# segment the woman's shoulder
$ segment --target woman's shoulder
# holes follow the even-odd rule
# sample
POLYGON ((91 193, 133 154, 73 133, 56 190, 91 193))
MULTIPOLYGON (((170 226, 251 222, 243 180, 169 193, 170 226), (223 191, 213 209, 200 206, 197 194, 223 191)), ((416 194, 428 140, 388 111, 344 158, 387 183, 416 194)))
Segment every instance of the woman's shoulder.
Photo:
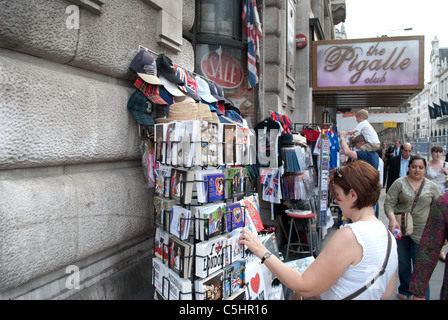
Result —
POLYGON ((338 259, 346 261, 347 265, 357 263, 362 259, 363 246, 362 242, 358 241, 358 237, 356 236, 356 232, 351 228, 349 228, 350 224, 341 228, 334 234, 332 238, 327 245, 325 249, 334 254, 339 255, 338 259), (345 254, 341 255, 342 251, 345 254))
POLYGON ((426 177, 424 177, 425 184, 428 184, 431 188, 435 188, 438 189, 437 184, 432 180, 426 177))
POLYGON ((374 234, 383 233, 385 228, 382 222, 378 220, 379 221, 361 221, 350 223, 345 225, 336 232, 340 232, 341 241, 342 240, 350 242, 354 241, 360 242, 360 236, 362 237, 363 234, 374 234))
POLYGON ((338 230, 336 232, 332 238, 331 240, 336 244, 336 245, 345 247, 346 246, 353 243, 357 242, 355 234, 352 228, 351 227, 352 224, 347 224, 342 227, 338 230))
POLYGON ((392 185, 394 185, 395 183, 396 186, 401 188, 404 185, 409 183, 407 177, 408 176, 402 176, 404 177, 400 177, 396 179, 392 185))

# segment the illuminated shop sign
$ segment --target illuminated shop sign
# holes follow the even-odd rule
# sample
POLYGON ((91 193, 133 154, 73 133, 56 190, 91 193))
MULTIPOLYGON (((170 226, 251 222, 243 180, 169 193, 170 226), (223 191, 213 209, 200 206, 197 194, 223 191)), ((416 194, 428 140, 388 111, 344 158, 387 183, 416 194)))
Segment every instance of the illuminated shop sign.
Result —
POLYGON ((313 43, 313 90, 329 90, 341 88, 349 88, 353 90, 368 90, 404 88, 423 88, 423 56, 424 36, 415 36, 413 37, 398 37, 392 38, 386 37, 366 39, 326 41, 317 41, 313 43))

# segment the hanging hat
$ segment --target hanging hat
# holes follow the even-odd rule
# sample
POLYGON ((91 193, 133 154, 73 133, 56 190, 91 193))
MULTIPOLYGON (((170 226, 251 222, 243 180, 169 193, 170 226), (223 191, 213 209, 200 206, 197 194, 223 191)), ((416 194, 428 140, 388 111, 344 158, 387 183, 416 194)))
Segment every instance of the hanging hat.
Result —
POLYGON ((224 113, 222 113, 219 109, 217 105, 217 102, 211 103, 203 102, 203 104, 205 104, 209 106, 209 109, 212 113, 216 113, 218 115, 224 115, 224 113))
POLYGON ((168 92, 172 95, 174 99, 179 98, 179 100, 184 100, 186 97, 186 95, 178 89, 178 88, 175 84, 171 82, 162 75, 160 75, 160 79, 163 84, 163 85, 168 92))
POLYGON ((211 103, 219 101, 210 94, 210 89, 208 84, 205 80, 200 77, 196 77, 198 90, 198 93, 202 100, 203 100, 208 103, 211 103))
POLYGON ((229 105, 225 104, 224 103, 225 110, 232 110, 236 112, 240 115, 241 115, 241 113, 239 109, 232 104, 229 105))
POLYGON ((140 50, 137 54, 133 59, 130 64, 129 68, 138 74, 140 78, 141 78, 146 82, 155 85, 162 85, 162 83, 157 77, 157 69, 156 62, 150 53, 145 50, 140 50))
POLYGON ((175 84, 184 86, 184 82, 177 77, 175 73, 175 70, 174 65, 171 59, 164 54, 159 54, 156 61, 157 67, 159 74, 164 76, 167 80, 175 84))
POLYGON ((158 104, 165 107, 168 106, 168 103, 162 99, 159 95, 159 86, 150 84, 145 82, 140 78, 139 78, 135 81, 134 86, 136 87, 151 101, 156 104, 158 104))
POLYGON ((297 134, 291 134, 293 135, 293 139, 296 144, 300 144, 304 146, 307 146, 307 141, 305 136, 301 136, 303 135, 299 133, 297 134))
POLYGON ((218 92, 218 89, 216 85, 213 81, 209 80, 206 80, 209 86, 210 92, 211 95, 220 102, 223 102, 224 104, 225 100, 224 97, 220 96, 218 92))
POLYGON ((189 101, 190 102, 181 102, 173 103, 170 107, 169 112, 167 118, 158 118, 154 121, 157 123, 168 122, 176 120, 176 121, 189 120, 211 120, 213 119, 208 105, 203 104, 189 101))
POLYGON ((215 84, 215 85, 218 91, 218 95, 222 97, 223 97, 224 101, 224 105, 227 106, 228 106, 232 105, 232 101, 231 103, 228 99, 225 98, 224 93, 222 86, 216 83, 215 84))
POLYGON ((236 122, 240 123, 244 123, 243 118, 236 112, 232 110, 227 110, 226 109, 225 114, 226 117, 231 119, 236 122))
POLYGON ((197 103, 185 102, 176 102, 178 103, 173 103, 170 107, 170 109, 168 115, 168 120, 172 120, 170 121, 176 120, 180 121, 181 120, 193 120, 197 119, 197 115, 199 107, 197 103))
POLYGON ((154 120, 151 115, 152 111, 152 107, 151 103, 145 95, 141 91, 137 89, 130 97, 128 101, 127 106, 130 111, 137 122, 142 125, 154 125, 154 120))
POLYGON ((172 105, 174 102, 173 97, 166 88, 163 85, 159 87, 159 95, 163 100, 167 102, 168 106, 172 105))
POLYGON ((180 67, 175 64, 176 76, 180 78, 185 84, 184 86, 178 86, 180 90, 192 98, 196 101, 201 101, 201 98, 197 92, 197 81, 193 74, 192 74, 188 71, 180 67))
POLYGON ((294 146, 295 144, 293 137, 294 136, 290 133, 282 133, 280 139, 280 146, 294 146))

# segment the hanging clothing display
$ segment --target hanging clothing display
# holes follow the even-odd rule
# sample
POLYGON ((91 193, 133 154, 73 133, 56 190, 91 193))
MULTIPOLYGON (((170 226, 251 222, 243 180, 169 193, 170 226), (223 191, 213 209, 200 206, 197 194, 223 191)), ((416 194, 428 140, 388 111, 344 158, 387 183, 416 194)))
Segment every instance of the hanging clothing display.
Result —
POLYGON ((269 117, 264 120, 258 123, 254 128, 257 139, 257 151, 258 159, 260 167, 272 167, 276 168, 282 165, 282 160, 280 154, 280 150, 279 139, 281 135, 282 131, 282 127, 280 123, 272 118, 269 117), (278 157, 272 156, 272 161, 271 159, 272 152, 274 156, 276 153, 278 157))
POLYGON ((282 133, 291 133, 291 130, 293 130, 293 126, 291 121, 287 115, 282 115, 276 112, 271 111, 271 118, 279 122, 281 122, 280 123, 282 127, 282 133))
POLYGON ((330 170, 339 166, 340 162, 339 154, 340 148, 339 143, 339 139, 337 135, 337 129, 335 126, 334 128, 324 129, 321 131, 321 135, 317 138, 314 150, 313 151, 314 155, 320 156, 321 142, 322 135, 325 135, 330 147, 329 154, 329 168, 330 170))

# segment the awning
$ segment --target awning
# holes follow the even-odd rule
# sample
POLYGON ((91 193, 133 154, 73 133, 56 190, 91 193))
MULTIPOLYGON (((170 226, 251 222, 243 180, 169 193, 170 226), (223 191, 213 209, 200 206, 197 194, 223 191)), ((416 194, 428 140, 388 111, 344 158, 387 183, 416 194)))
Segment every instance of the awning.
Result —
POLYGON ((368 108, 375 108, 379 112, 390 112, 399 111, 403 109, 408 101, 414 97, 421 89, 413 91, 399 91, 365 92, 356 92, 352 91, 342 92, 313 92, 313 100, 316 106, 322 106, 339 109, 368 108))

